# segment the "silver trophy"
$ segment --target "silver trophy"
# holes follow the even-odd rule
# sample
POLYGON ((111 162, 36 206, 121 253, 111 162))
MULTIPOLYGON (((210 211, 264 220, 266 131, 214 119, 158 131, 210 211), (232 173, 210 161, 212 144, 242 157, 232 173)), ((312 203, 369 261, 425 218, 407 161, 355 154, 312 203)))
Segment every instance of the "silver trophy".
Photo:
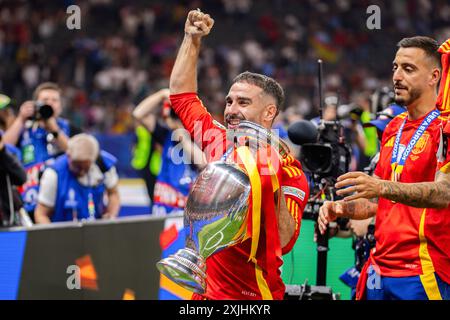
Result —
MULTIPOLYGON (((158 262, 157 267, 160 272, 184 288, 197 293, 204 293, 206 289, 206 258, 221 250, 232 246, 240 242, 246 234, 247 216, 251 186, 247 173, 231 160, 225 159, 222 161, 214 162, 207 165, 197 178, 189 194, 184 214, 184 225, 189 228, 185 248, 179 250, 174 254, 158 262)), ((275 145, 281 157, 287 156, 289 150, 283 142, 259 125, 243 120, 237 129, 227 131, 227 140, 234 141, 234 147, 238 147, 240 143, 244 143, 253 151, 269 144, 275 145)))

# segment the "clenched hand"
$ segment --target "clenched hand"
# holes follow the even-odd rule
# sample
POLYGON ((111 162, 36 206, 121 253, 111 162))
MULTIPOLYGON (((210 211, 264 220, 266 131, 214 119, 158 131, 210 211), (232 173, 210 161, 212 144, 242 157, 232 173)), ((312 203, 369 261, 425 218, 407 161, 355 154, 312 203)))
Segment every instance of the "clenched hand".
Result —
POLYGON ((185 33, 200 38, 209 34, 214 24, 214 20, 209 15, 204 13, 199 10, 191 10, 188 15, 185 25, 185 33))

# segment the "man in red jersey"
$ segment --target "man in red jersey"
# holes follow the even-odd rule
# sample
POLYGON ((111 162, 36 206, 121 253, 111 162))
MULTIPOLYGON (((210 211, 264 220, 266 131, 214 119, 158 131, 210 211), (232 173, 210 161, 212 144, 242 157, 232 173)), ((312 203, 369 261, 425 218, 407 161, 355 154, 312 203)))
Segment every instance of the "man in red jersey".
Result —
POLYGON ((329 222, 340 216, 362 219, 376 215, 375 237, 377 244, 364 268, 357 289, 357 299, 450 299, 450 206, 450 174, 449 169, 450 155, 445 150, 449 144, 448 111, 444 108, 436 108, 437 88, 441 75, 440 58, 437 41, 427 37, 413 37, 400 40, 393 64, 393 80, 396 104, 406 105, 407 111, 393 119, 388 125, 383 135, 379 162, 373 177, 359 172, 348 173, 338 178, 336 188, 345 188, 338 191, 339 195, 348 196, 341 201, 327 202, 321 207, 319 214, 319 227, 323 233, 329 222))
MULTIPOLYGON (((261 214, 261 233, 255 259, 249 259, 252 245, 251 238, 210 256, 206 261, 207 268, 206 291, 204 295, 193 294, 193 299, 283 299, 285 287, 281 279, 279 268, 282 264, 281 255, 291 250, 299 234, 302 214, 309 195, 309 190, 306 178, 301 169, 301 164, 290 155, 281 160, 281 177, 280 182, 282 193, 279 210, 274 224, 267 223, 268 208, 273 205, 274 199, 262 197, 261 214), (275 233, 270 236, 269 228, 275 228, 275 233), (275 250, 266 250, 269 246, 275 250)), ((208 35, 215 21, 210 16, 197 10, 189 12, 185 26, 185 34, 173 68, 170 80, 171 102, 173 108, 196 142, 202 147, 209 161, 217 160, 226 157, 225 148, 216 147, 224 144, 226 131, 223 127, 216 125, 197 95, 197 66, 202 36, 208 35)), ((251 121, 269 130, 284 100, 283 88, 274 80, 261 74, 246 72, 235 78, 227 96, 224 115, 228 130, 237 128, 241 120, 251 121)))

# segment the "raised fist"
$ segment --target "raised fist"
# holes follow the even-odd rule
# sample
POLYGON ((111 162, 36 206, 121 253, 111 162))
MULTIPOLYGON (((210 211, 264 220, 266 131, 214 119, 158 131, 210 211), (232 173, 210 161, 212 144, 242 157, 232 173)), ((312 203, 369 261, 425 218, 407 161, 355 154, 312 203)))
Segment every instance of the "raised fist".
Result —
POLYGON ((190 35, 195 36, 200 38, 209 34, 213 26, 214 21, 209 15, 204 13, 199 10, 191 10, 188 15, 185 25, 185 33, 190 35))

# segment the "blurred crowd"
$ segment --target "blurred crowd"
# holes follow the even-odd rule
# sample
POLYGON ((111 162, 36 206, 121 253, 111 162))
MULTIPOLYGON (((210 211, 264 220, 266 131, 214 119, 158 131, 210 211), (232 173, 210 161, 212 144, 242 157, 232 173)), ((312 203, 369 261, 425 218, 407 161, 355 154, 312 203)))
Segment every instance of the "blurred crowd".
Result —
POLYGON ((186 15, 189 9, 200 8, 211 13, 216 19, 215 29, 204 45, 199 73, 199 94, 219 121, 223 115, 224 95, 233 76, 245 70, 266 74, 278 80, 286 90, 288 115, 296 114, 299 118, 312 118, 317 115, 318 98, 317 85, 317 58, 323 59, 326 91, 337 94, 342 105, 352 102, 363 93, 369 94, 384 85, 390 85, 392 57, 397 41, 403 37, 418 34, 429 35, 441 42, 450 32, 450 4, 446 0, 384 1, 363 1, 341 0, 332 2, 320 0, 299 1, 291 0, 259 1, 250 0, 180 1, 171 0, 141 1, 108 0, 58 1, 16 1, 0 2, 0 92, 12 97, 17 107, 30 97, 35 87, 43 81, 55 81, 61 86, 65 117, 75 125, 90 132, 120 134, 134 131, 132 112, 135 106, 148 95, 167 85, 186 15), (66 7, 77 4, 81 10, 81 30, 69 30, 66 25, 67 18, 66 7), (379 5, 381 12, 381 30, 369 30, 366 25, 368 5, 379 5))

